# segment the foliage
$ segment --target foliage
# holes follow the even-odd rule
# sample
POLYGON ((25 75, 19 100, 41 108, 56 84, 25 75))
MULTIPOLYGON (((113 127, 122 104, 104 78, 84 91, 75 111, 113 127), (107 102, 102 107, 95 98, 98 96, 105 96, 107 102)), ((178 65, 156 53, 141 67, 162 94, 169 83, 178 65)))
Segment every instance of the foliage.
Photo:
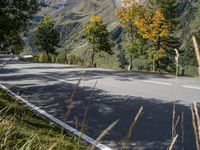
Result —
POLYGON ((85 27, 85 31, 84 32, 88 42, 92 45, 92 65, 94 65, 94 60, 95 54, 97 54, 101 52, 105 52, 111 54, 112 54, 112 45, 109 40, 110 32, 107 30, 107 26, 103 24, 103 22, 102 17, 98 16, 94 16, 90 18, 90 23, 85 27))
POLYGON ((122 4, 117 8, 116 13, 120 24, 123 28, 124 29, 125 29, 130 36, 133 37, 135 32, 135 26, 134 24, 137 18, 137 16, 139 16, 143 13, 144 9, 144 7, 136 2, 134 1, 136 0, 124 0, 120 3, 122 4))
POLYGON ((50 54, 56 54, 56 47, 59 47, 59 43, 60 37, 59 33, 54 29, 54 25, 51 18, 52 17, 46 16, 39 24, 34 32, 34 33, 36 37, 35 44, 40 47, 40 49, 41 51, 46 53, 48 58, 48 61, 51 62, 51 59, 50 54))
POLYGON ((138 33, 145 39, 154 43, 160 42, 160 39, 166 39, 168 37, 169 31, 169 25, 164 23, 165 18, 164 17, 164 16, 160 10, 161 9, 158 9, 154 12, 153 12, 146 10, 145 13, 138 17, 134 24, 137 28, 138 33))
POLYGON ((47 62, 48 60, 47 55, 46 55, 43 53, 44 54, 40 54, 38 58, 38 62, 41 63, 47 62))
POLYGON ((13 54, 14 53, 19 53, 19 50, 22 50, 23 43, 21 33, 25 32, 26 29, 28 25, 28 23, 38 11, 39 10, 41 5, 40 5, 38 0, 1 0, 0 3, 0 36, 0 51, 7 51, 11 50, 13 54))
POLYGON ((9 37, 8 36, 9 43, 9 47, 7 47, 7 51, 11 52, 11 53, 19 55, 22 50, 23 50, 24 46, 24 42, 19 34, 15 34, 17 35, 13 35, 9 37))
POLYGON ((56 58, 56 63, 60 63, 67 64, 69 63, 68 57, 66 53, 65 53, 62 52, 58 54, 56 58))
POLYGON ((151 11, 146 9, 144 12, 144 13, 137 17, 137 19, 134 24, 137 28, 137 32, 145 39, 153 43, 155 52, 153 52, 154 57, 153 60, 153 71, 155 71, 155 63, 165 57, 165 55, 166 41, 169 35, 169 31, 170 25, 166 23, 165 24, 165 19, 163 14, 160 9, 156 9, 156 11, 151 11))
POLYGON ((181 40, 179 36, 178 36, 180 32, 181 28, 180 23, 181 19, 180 15, 181 16, 180 10, 182 4, 183 5, 180 1, 176 0, 149 0, 147 5, 151 10, 155 10, 158 8, 160 9, 163 14, 165 19, 165 23, 170 24, 169 33, 169 35, 165 42, 166 42, 166 46, 165 50, 166 52, 166 56, 168 61, 165 59, 162 60, 166 62, 161 62, 166 64, 166 66, 170 67, 174 66, 174 61, 175 53, 174 49, 178 49, 180 53, 181 52, 179 48, 180 48, 181 44, 181 40))
POLYGON ((117 8, 116 12, 119 22, 122 27, 126 32, 128 36, 128 43, 127 41, 124 47, 126 51, 129 56, 129 59, 130 69, 132 69, 132 63, 134 58, 138 57, 142 50, 142 46, 146 43, 143 43, 140 37, 141 36, 138 36, 136 31, 135 22, 137 19, 139 15, 140 17, 143 13, 145 9, 144 6, 141 5, 133 0, 125 0, 121 2, 121 5, 117 8))

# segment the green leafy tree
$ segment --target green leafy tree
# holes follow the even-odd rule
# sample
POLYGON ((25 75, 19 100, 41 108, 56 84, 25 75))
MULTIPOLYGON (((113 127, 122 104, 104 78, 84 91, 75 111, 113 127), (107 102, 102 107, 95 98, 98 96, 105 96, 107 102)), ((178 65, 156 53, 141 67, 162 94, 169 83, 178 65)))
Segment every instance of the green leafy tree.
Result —
MULTIPOLYGON (((116 12, 119 22, 121 26, 126 32, 128 42, 126 42, 125 50, 129 56, 129 65, 130 65, 129 69, 132 69, 133 63, 132 63, 134 58, 138 56, 138 51, 140 51, 140 46, 138 46, 138 42, 142 42, 141 41, 138 37, 137 30, 134 24, 138 17, 139 16, 143 13, 145 9, 144 6, 143 6, 136 1, 134 0, 123 0, 119 6, 117 7, 116 12)), ((145 43, 141 43, 139 44, 143 44, 145 43)))
POLYGON ((29 22, 39 10, 41 5, 40 4, 38 0, 1 0, 0 3, 0 36, 0 51, 10 51, 10 50, 14 53, 19 53, 19 47, 23 47, 22 36, 20 35, 24 32, 25 32, 29 22), (16 52, 14 47, 16 47, 16 52))
POLYGON ((140 37, 136 37, 131 41, 126 42, 124 48, 129 57, 130 63, 129 61, 130 65, 130 69, 132 69, 134 59, 137 58, 141 57, 145 55, 144 49, 146 49, 145 45, 146 45, 145 41, 141 38, 140 37))
POLYGON ((113 44, 109 42, 111 41, 109 39, 110 33, 107 29, 107 26, 103 24, 102 17, 98 16, 94 16, 90 18, 90 23, 85 27, 85 31, 84 32, 86 37, 88 41, 92 46, 92 53, 91 57, 92 61, 92 65, 94 65, 94 61, 95 55, 101 53, 101 52, 105 52, 110 54, 114 53, 112 52, 112 48, 113 44))
POLYGON ((60 46, 59 45, 60 38, 59 34, 55 28, 54 30, 54 25, 52 20, 51 17, 47 16, 39 23, 39 24, 34 32, 36 39, 34 42, 37 46, 39 46, 41 51, 46 53, 48 58, 48 61, 51 62, 51 59, 50 54, 56 54, 56 48, 60 46))

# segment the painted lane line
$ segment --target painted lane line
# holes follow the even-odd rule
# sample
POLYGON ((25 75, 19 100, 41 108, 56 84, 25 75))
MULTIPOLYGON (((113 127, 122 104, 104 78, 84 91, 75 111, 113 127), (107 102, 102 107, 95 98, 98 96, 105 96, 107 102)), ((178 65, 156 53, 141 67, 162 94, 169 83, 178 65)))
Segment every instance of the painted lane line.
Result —
POLYGON ((200 87, 196 87, 192 86, 183 85, 184 89, 185 88, 193 89, 200 90, 200 87))
POLYGON ((15 68, 21 70, 22 68, 16 66, 12 66, 15 68))
POLYGON ((161 82, 148 80, 142 80, 143 82, 156 84, 165 85, 171 86, 172 84, 171 83, 161 82))
POLYGON ((101 150, 112 150, 112 149, 100 143, 88 136, 82 133, 76 129, 68 125, 62 121, 49 114, 43 110, 29 102, 25 99, 13 92, 6 87, 4 85, 0 84, 0 88, 1 88, 6 91, 8 92, 8 94, 14 98, 16 98, 22 102, 23 103, 27 105, 27 106, 41 115, 46 117, 47 118, 51 121, 67 130, 75 135, 80 137, 87 142, 93 145, 95 145, 96 144, 96 148, 100 149, 101 150), (97 144, 95 143, 99 143, 97 144))
POLYGON ((67 81, 63 79, 56 78, 49 76, 44 76, 47 78, 55 80, 62 82, 68 83, 67 82, 67 81))

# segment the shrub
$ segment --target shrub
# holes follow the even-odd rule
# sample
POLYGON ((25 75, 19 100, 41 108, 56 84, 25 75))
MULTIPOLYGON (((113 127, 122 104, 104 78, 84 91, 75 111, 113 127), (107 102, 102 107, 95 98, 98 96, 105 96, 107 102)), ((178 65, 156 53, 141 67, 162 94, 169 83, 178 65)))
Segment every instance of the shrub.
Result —
POLYGON ((44 54, 40 54, 38 58, 38 62, 41 63, 48 62, 48 57, 44 54))
POLYGON ((185 72, 184 70, 185 75, 192 76, 197 76, 198 74, 198 68, 195 66, 186 65, 184 68, 185 72))
POLYGON ((62 53, 58 54, 58 56, 56 58, 55 62, 57 63, 68 64, 68 61, 67 54, 63 53, 62 53))

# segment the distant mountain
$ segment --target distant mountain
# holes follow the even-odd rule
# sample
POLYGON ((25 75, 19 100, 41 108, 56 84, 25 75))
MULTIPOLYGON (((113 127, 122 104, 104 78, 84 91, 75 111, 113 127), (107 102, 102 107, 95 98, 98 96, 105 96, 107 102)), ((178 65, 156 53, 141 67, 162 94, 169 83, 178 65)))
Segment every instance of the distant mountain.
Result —
POLYGON ((115 3, 111 0, 100 0, 102 1, 96 0, 45 0, 45 1, 48 6, 42 9, 37 18, 41 18, 41 16, 45 16, 47 15, 52 17, 55 22, 56 26, 56 27, 60 33, 63 49, 69 49, 69 46, 72 50, 73 49, 84 44, 84 41, 81 40, 82 36, 82 31, 85 26, 88 22, 90 17, 94 15, 99 15, 103 17, 106 24, 107 24, 110 31, 114 30, 117 26, 117 20, 115 14, 115 3))

